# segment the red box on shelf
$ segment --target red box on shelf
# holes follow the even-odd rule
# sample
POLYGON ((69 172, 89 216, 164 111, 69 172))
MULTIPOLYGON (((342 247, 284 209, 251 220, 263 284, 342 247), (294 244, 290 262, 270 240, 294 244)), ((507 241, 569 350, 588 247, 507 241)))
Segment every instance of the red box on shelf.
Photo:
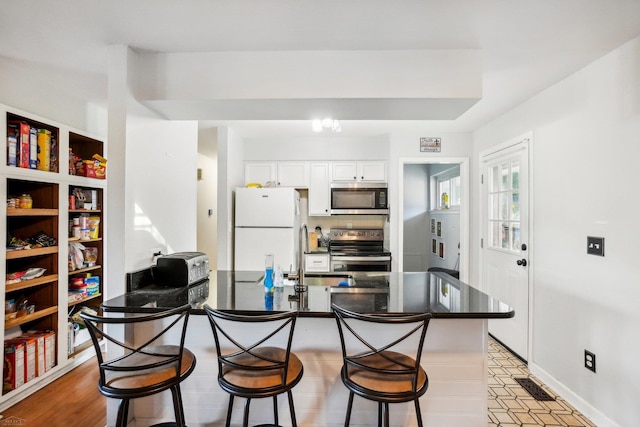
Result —
POLYGON ((24 382, 26 383, 36 377, 37 369, 37 350, 36 346, 37 344, 35 339, 31 337, 19 337, 14 339, 6 340, 4 345, 13 344, 17 345, 22 344, 24 347, 24 382))
POLYGON ((3 393, 5 393, 16 389, 24 384, 24 374, 25 370, 24 361, 24 345, 21 343, 4 343, 3 388, 3 393))
POLYGON ((105 179, 106 175, 106 167, 100 164, 100 162, 95 160, 84 160, 84 170, 85 176, 90 178, 105 179))

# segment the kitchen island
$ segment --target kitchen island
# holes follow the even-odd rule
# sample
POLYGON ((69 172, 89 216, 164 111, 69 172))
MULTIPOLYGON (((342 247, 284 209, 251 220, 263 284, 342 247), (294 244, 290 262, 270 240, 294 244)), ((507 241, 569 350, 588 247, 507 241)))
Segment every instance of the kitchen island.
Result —
MULTIPOLYGON (((510 318, 515 314, 510 307, 468 285, 442 273, 353 273, 349 279, 350 287, 329 286, 322 281, 307 280, 312 284, 305 287, 286 286, 265 294, 261 273, 218 271, 213 273, 208 281, 189 289, 144 286, 103 303, 104 312, 131 312, 152 311, 188 303, 193 306, 185 345, 194 352, 198 360, 195 372, 183 383, 182 391, 187 422, 190 427, 224 425, 228 396, 217 385, 217 366, 212 332, 202 309, 204 304, 223 310, 251 313, 269 311, 298 310, 299 316, 292 349, 304 363, 304 378, 293 390, 298 426, 343 426, 348 392, 340 381, 341 355, 337 327, 330 311, 330 303, 334 294, 348 294, 342 301, 355 307, 373 308, 380 311, 410 313, 431 312, 434 316, 427 333, 422 363, 430 378, 429 391, 421 398, 422 414, 425 425, 449 427, 485 427, 487 422, 487 318, 510 318)), ((170 396, 161 395, 134 401, 132 411, 138 426, 172 420, 170 396)), ((375 403, 355 398, 351 421, 352 427, 376 425, 377 410, 375 403)), ((416 426, 414 407, 408 403, 391 405, 391 425, 416 426)), ((251 425, 272 422, 272 403, 270 399, 251 401, 251 425)), ((282 425, 289 425, 287 402, 279 400, 282 425)), ((243 402, 237 399, 232 425, 239 425, 243 402)))

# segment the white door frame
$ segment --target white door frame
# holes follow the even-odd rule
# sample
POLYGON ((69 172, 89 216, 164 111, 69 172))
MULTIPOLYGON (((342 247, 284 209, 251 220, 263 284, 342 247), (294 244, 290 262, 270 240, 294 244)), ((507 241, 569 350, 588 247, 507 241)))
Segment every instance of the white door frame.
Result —
POLYGON ((398 189, 399 193, 398 228, 398 271, 404 271, 404 240, 403 236, 404 230, 404 202, 403 198, 404 190, 404 166, 408 164, 460 164, 461 191, 460 224, 460 261, 459 266, 460 276, 460 280, 464 282, 468 282, 469 266, 469 214, 470 210, 469 201, 470 186, 469 173, 469 157, 434 157, 414 158, 399 158, 399 182, 398 189))
MULTIPOLYGON (((527 361, 531 364, 533 349, 533 312, 534 290, 534 269, 530 266, 535 266, 534 251, 535 246, 534 229, 534 219, 533 215, 534 209, 533 203, 534 197, 533 162, 533 132, 531 131, 482 151, 479 153, 478 162, 478 183, 481 182, 483 170, 483 160, 485 157, 503 150, 527 140, 528 152, 528 212, 527 210, 529 233, 528 244, 529 248, 527 257, 529 265, 527 269, 528 281, 528 326, 527 361)), ((479 288, 484 291, 486 288, 483 282, 484 272, 484 248, 481 248, 479 252, 478 276, 479 288)), ((478 220, 479 240, 483 238, 486 243, 486 236, 483 235, 484 231, 484 227, 485 215, 483 207, 483 195, 479 200, 480 202, 478 220)))

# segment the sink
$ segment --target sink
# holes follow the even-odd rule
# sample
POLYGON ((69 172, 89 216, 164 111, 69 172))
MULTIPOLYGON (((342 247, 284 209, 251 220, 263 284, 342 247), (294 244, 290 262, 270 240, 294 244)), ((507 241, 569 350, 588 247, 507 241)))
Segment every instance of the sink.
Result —
POLYGON ((309 286, 317 286, 338 287, 348 289, 348 287, 354 286, 356 282, 352 275, 341 273, 326 273, 322 274, 308 273, 304 275, 303 284, 309 286), (345 284, 340 285, 341 282, 345 282, 348 283, 348 286, 344 285, 345 284))

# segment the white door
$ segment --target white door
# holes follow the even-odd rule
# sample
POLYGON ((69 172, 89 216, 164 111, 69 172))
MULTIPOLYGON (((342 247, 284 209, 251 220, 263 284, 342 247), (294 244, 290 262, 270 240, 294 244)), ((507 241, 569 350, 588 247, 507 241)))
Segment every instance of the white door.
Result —
POLYGON ((529 175, 528 158, 528 146, 530 138, 518 138, 501 150, 486 154, 482 158, 483 218, 482 257, 482 285, 485 292, 512 307, 516 315, 509 319, 493 319, 489 321, 489 332, 525 360, 528 356, 529 326, 529 254, 531 249, 529 245, 528 197, 529 175))

